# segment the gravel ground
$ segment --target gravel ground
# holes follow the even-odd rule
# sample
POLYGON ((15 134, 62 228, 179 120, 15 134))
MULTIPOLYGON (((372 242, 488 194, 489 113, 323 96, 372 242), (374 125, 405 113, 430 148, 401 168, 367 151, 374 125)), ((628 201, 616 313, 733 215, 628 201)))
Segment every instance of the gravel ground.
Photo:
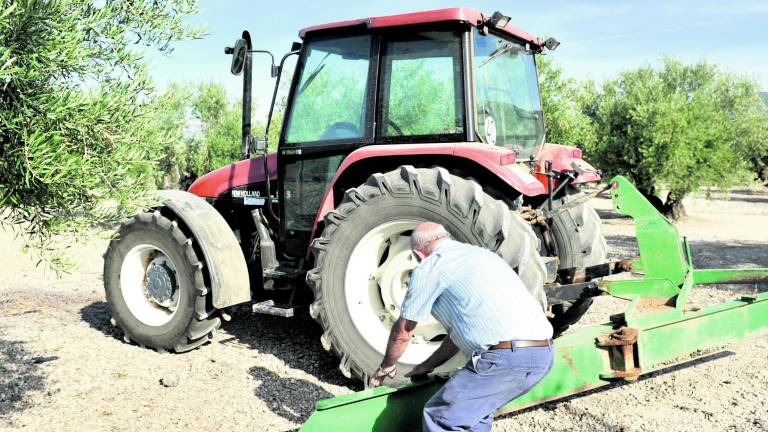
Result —
MULTIPOLYGON (((311 413, 315 400, 360 390, 359 384, 345 379, 336 368, 338 361, 320 347, 318 327, 308 318, 284 319, 239 312, 205 347, 183 355, 161 354, 123 343, 121 332, 110 325, 108 308, 104 300, 101 275, 103 239, 71 247, 71 253, 83 263, 78 271, 59 279, 35 266, 9 233, 0 231, 0 260, 7 270, 0 285, 0 430, 251 430, 280 431, 296 429, 311 413)), ((551 431, 590 430, 643 431, 768 430, 768 368, 768 338, 764 337, 700 356, 683 365, 654 373, 634 384, 613 386, 499 418, 494 425, 495 431, 520 430, 551 431)), ((697 266, 768 266, 768 194, 740 191, 712 200, 693 198, 686 202, 690 217, 679 224, 680 231, 689 237, 697 266)), ((637 254, 631 220, 612 215, 606 198, 594 200, 603 220, 613 257, 637 254)), ((720 286, 696 289, 690 301, 697 307, 720 302, 764 288, 754 286, 720 286)), ((600 297, 584 322, 604 321, 607 314, 622 311, 622 302, 600 297)))

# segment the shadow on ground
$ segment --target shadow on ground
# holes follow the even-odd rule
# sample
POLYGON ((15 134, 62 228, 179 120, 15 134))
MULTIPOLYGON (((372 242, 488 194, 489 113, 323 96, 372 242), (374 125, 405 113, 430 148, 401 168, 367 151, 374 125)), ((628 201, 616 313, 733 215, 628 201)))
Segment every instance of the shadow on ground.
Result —
POLYGON ((605 237, 608 245, 608 257, 610 260, 629 259, 635 259, 639 257, 639 250, 635 236, 615 235, 606 235, 605 237))
MULTIPOLYGON (((320 341, 321 332, 319 326, 305 312, 293 318, 284 318, 265 315, 252 314, 247 307, 236 307, 232 314, 232 321, 224 323, 224 330, 232 336, 219 341, 219 343, 244 345, 258 353, 274 355, 292 368, 301 370, 326 383, 347 387, 354 391, 362 390, 362 384, 345 378, 338 369, 339 360, 333 355, 323 350, 320 341)), ((252 367, 248 372, 262 383, 255 389, 255 395, 265 402, 274 413, 291 421, 299 423, 304 422, 314 410, 314 401, 333 397, 333 395, 317 385, 305 380, 282 377, 262 367, 252 367), (307 394, 314 396, 308 400, 307 394)), ((108 304, 99 300, 80 309, 81 317, 89 326, 122 343, 123 332, 109 322, 111 316, 108 304)))
POLYGON ((595 209, 599 216, 601 220, 627 219, 631 219, 631 217, 626 215, 621 214, 613 210, 595 209))
POLYGON ((110 322, 111 315, 109 305, 103 301, 97 301, 86 306, 80 309, 81 319, 91 327, 99 331, 104 334, 122 342, 123 336, 123 332, 117 327, 112 325, 110 322))
POLYGON ((230 322, 225 322, 224 329, 235 338, 238 343, 246 344, 259 352, 271 354, 279 358, 289 366, 303 371, 326 383, 347 387, 355 391, 363 389, 362 384, 345 378, 338 369, 339 361, 337 357, 323 349, 320 342, 321 330, 315 321, 310 318, 306 311, 292 318, 285 318, 266 315, 253 314, 246 311, 238 311, 230 322))
POLYGON ((726 201, 739 201, 743 202, 763 204, 764 203, 768 203, 768 196, 733 196, 723 199, 726 201))
POLYGON ((24 348, 21 342, 4 340, 0 335, 0 419, 16 411, 21 411, 29 407, 28 393, 43 390, 45 386, 44 379, 38 364, 57 359, 53 357, 32 357, 24 348))
MULTIPOLYGON (((266 315, 252 314, 247 307, 236 308, 232 315, 232 320, 224 323, 223 329, 233 337, 219 342, 225 344, 231 343, 244 344, 260 353, 275 355, 292 368, 299 369, 314 376, 323 382, 348 387, 354 390, 362 390, 362 385, 345 378, 338 369, 339 359, 322 349, 320 341, 321 330, 314 320, 310 318, 306 312, 292 318, 285 318, 266 315)), ((91 327, 116 340, 123 341, 123 331, 110 324, 111 313, 108 304, 102 301, 97 301, 80 309, 81 319, 91 327)))
MULTIPOLYGON (((247 345, 258 352, 275 355, 291 367, 308 373, 327 383, 348 387, 359 391, 363 386, 343 377, 338 369, 338 359, 333 355, 323 350, 320 341, 321 332, 319 326, 306 313, 299 313, 296 317, 286 318, 255 314, 248 311, 246 307, 236 308, 230 322, 224 322, 223 329, 234 337, 219 342, 226 344, 234 342, 247 345)), ((110 323, 111 314, 108 304, 102 301, 97 301, 80 309, 81 319, 91 327, 106 335, 122 342, 124 332, 110 323)))
POLYGON ((733 189, 727 192, 717 191, 713 191, 711 195, 712 199, 727 201, 739 201, 753 203, 768 203, 768 186, 765 188, 760 190, 740 189, 733 189))
POLYGON ((259 382, 253 393, 267 405, 272 412, 290 421, 297 423, 305 422, 314 409, 313 401, 334 397, 331 393, 319 386, 303 379, 281 377, 272 371, 262 367, 251 367, 248 372, 259 382))

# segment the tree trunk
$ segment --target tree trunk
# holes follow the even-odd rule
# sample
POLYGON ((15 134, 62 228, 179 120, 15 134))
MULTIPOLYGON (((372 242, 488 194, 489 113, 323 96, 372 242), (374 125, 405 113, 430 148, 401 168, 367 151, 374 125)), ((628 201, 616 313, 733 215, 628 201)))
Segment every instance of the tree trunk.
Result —
POLYGON ((668 200, 664 205, 664 215, 672 220, 677 221, 687 216, 682 200, 679 201, 675 200, 668 200))
POLYGON ((178 166, 174 162, 163 177, 163 189, 178 189, 180 182, 180 175, 178 166))
POLYGON ((682 199, 679 200, 672 198, 669 193, 666 198, 666 202, 664 201, 656 195, 654 190, 649 191, 647 190, 642 190, 640 191, 647 200, 661 213, 666 217, 675 221, 676 221, 687 216, 682 200, 682 199))
POLYGON ((673 198, 671 192, 667 194, 666 201, 664 205, 664 209, 663 214, 667 217, 675 221, 677 221, 687 216, 683 203, 682 197, 678 198, 673 198))
POLYGON ((655 189, 651 188, 651 189, 638 189, 641 193, 659 212, 664 213, 665 209, 664 207, 664 203, 655 193, 655 189))

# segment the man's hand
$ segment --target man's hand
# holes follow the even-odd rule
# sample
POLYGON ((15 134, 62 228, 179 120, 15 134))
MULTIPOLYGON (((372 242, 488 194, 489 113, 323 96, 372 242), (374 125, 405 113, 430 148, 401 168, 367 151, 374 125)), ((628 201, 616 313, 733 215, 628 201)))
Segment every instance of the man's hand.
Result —
POLYGON ((396 371, 396 366, 397 362, 407 347, 417 324, 416 322, 400 317, 395 322, 391 330, 387 345, 386 352, 381 364, 390 366, 384 367, 379 367, 370 378, 368 384, 371 387, 376 387, 380 385, 386 377, 394 378, 396 371))
POLYGON ((416 381, 426 378, 428 374, 432 372, 433 368, 428 367, 423 363, 416 366, 409 372, 404 375, 404 376, 416 381))
POLYGON ((374 373, 369 380, 369 387, 377 387, 381 385, 385 378, 394 378, 396 375, 397 369, 395 365, 390 368, 385 368, 379 367, 374 373))

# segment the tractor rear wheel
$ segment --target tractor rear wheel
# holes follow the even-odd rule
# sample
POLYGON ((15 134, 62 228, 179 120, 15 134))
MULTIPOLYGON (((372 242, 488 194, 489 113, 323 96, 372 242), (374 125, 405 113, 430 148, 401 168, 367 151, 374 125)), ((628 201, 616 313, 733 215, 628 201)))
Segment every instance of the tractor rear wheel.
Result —
POLYGON ((112 311, 112 323, 123 330, 126 341, 161 351, 183 352, 196 348, 209 340, 222 322, 214 309, 202 272, 203 265, 192 245, 192 241, 180 228, 176 222, 162 215, 160 211, 141 213, 126 220, 118 229, 118 237, 111 241, 105 257, 104 278, 106 297, 112 311))
MULTIPOLYGON (((556 253, 560 261, 559 267, 563 269, 577 267, 586 267, 601 264, 607 261, 607 243, 601 231, 601 221, 599 216, 591 205, 585 203, 553 217, 550 226, 556 253)), ((565 195, 555 202, 555 208, 566 204, 584 195, 577 187, 568 187, 565 195)))
MULTIPOLYGON (((401 303, 406 292, 410 273, 417 263, 410 252, 409 239, 411 232, 422 221, 433 221, 443 224, 455 239, 485 247, 497 253, 516 269, 529 290, 545 309, 546 299, 543 288, 546 270, 538 251, 538 240, 531 228, 518 213, 510 211, 506 204, 487 195, 477 183, 450 174, 443 168, 424 169, 404 166, 392 172, 373 174, 365 184, 347 191, 343 201, 336 210, 326 214, 324 232, 312 244, 316 267, 307 274, 307 281, 314 293, 315 300, 310 309, 311 316, 323 327, 322 344, 326 350, 331 350, 341 358, 340 369, 345 376, 361 378, 365 381, 381 362, 392 324, 399 316, 401 303)), ((446 336, 446 330, 431 317, 428 321, 419 324, 409 347, 400 361, 398 380, 403 381, 402 375, 431 354, 446 336)), ((459 367, 465 361, 458 355, 444 369, 459 367)))

